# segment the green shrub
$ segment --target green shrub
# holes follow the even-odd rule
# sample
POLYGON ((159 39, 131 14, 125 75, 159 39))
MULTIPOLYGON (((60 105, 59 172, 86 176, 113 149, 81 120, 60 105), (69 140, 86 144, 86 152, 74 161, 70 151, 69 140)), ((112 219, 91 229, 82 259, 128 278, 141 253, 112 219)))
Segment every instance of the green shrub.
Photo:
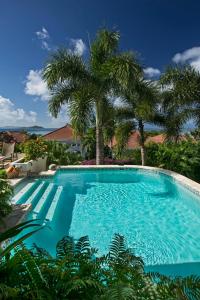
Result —
POLYGON ((41 138, 36 138, 38 139, 30 140, 26 141, 25 143, 21 144, 21 149, 22 151, 25 155, 25 161, 33 160, 37 160, 38 158, 42 158, 47 157, 47 163, 48 165, 54 163, 60 165, 78 164, 82 159, 80 153, 71 153, 69 150, 69 145, 57 142, 58 141, 46 141, 41 138))
POLYGON ((0 169, 0 179, 6 179, 7 177, 7 175, 6 170, 2 169, 1 171, 0 169))
POLYGON ((117 159, 128 160, 132 160, 132 163, 138 165, 142 164, 141 163, 141 152, 139 148, 135 149, 124 149, 122 153, 119 155, 118 156, 118 151, 115 146, 113 150, 113 157, 115 157, 117 159))
POLYGON ((73 153, 69 151, 69 145, 61 143, 54 141, 48 141, 47 143, 46 141, 47 149, 47 163, 48 165, 54 163, 60 165, 71 165, 78 164, 82 159, 81 155, 78 153, 73 153))
POLYGON ((25 161, 33 160, 37 160, 38 158, 42 158, 46 156, 47 154, 47 145, 45 141, 41 138, 37 138, 36 140, 29 140, 25 142, 22 144, 21 145, 22 152, 25 154, 25 161))
POLYGON ((22 153, 22 152, 23 148, 22 150, 23 146, 22 147, 23 144, 16 143, 15 146, 15 153, 22 153))
POLYGON ((200 181, 200 142, 183 141, 178 143, 154 144, 149 144, 147 147, 147 165, 159 167, 177 172, 190 178, 197 181, 200 181))
MULTIPOLYGON (((187 141, 183 141, 178 143, 167 143, 161 144, 151 143, 146 146, 146 165, 158 167, 174 171, 179 173, 199 182, 200 182, 200 142, 195 142, 188 139, 187 141)), ((123 159, 132 159, 133 164, 140 165, 141 163, 141 156, 140 149, 135 149, 131 150, 124 150, 120 157, 123 159)))
POLYGON ((12 191, 13 192, 11 187, 7 181, 0 179, 0 222, 2 222, 2 218, 3 218, 9 214, 12 210, 12 209, 10 201, 12 195, 12 191))

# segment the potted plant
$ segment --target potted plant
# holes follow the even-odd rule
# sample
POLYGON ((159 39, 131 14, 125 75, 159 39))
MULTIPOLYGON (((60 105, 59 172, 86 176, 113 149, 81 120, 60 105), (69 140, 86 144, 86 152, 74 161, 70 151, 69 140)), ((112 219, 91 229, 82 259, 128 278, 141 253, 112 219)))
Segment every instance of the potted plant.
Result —
POLYGON ((47 145, 45 141, 41 138, 36 138, 38 139, 30 140, 26 141, 22 146, 23 153, 25 154, 24 161, 26 162, 30 162, 31 164, 31 172, 36 173, 46 170, 47 154, 47 145))

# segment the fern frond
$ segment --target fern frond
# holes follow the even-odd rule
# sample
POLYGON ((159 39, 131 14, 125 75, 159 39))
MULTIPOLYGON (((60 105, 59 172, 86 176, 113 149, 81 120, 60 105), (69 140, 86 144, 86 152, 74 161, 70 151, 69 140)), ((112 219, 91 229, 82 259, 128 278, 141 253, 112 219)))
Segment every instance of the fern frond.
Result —
POLYGON ((122 253, 124 253, 126 250, 125 239, 122 235, 118 234, 115 234, 110 246, 110 249, 109 254, 110 258, 114 259, 118 259, 122 253))
POLYGON ((75 245, 74 240, 73 238, 69 236, 65 236, 57 243, 56 250, 56 254, 58 258, 62 258, 66 256, 70 256, 74 255, 75 245))
POLYGON ((75 247, 75 253, 81 254, 85 253, 89 253, 91 249, 88 236, 86 236, 79 238, 80 239, 76 242, 75 247))
POLYGON ((30 288, 33 288, 36 292, 39 298, 40 293, 39 291, 44 288, 48 288, 48 284, 43 274, 42 273, 40 266, 37 262, 36 258, 23 246, 22 245, 22 249, 17 252, 17 254, 21 260, 21 262, 25 268, 27 275, 30 279, 30 284, 29 282, 30 288))

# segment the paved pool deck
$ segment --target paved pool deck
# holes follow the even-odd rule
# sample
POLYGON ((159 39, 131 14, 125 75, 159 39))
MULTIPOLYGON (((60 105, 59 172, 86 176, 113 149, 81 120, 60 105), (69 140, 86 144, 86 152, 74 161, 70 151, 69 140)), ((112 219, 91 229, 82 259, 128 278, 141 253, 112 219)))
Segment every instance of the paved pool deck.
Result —
POLYGON ((31 208, 31 204, 20 204, 22 205, 17 204, 13 206, 13 210, 7 217, 3 219, 3 221, 0 225, 0 233, 4 232, 4 231, 9 229, 12 227, 13 227, 22 222, 27 213, 29 212, 31 208))

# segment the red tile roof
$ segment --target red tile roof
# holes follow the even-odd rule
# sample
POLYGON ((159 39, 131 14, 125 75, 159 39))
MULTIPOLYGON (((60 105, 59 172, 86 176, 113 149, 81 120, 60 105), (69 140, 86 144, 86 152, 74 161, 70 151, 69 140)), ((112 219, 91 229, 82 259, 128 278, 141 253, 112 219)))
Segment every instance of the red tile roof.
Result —
POLYGON ((28 135, 26 133, 18 132, 9 132, 9 133, 14 139, 17 143, 21 143, 24 142, 28 139, 28 135))
POLYGON ((63 142, 67 142, 69 143, 74 141, 75 139, 73 134, 73 130, 71 126, 69 125, 65 125, 65 126, 55 130, 47 134, 43 135, 43 138, 46 140, 53 140, 63 142))
MULTIPOLYGON (((139 148, 140 146, 140 135, 139 131, 133 131, 130 136, 127 145, 126 149, 132 149, 139 148)), ((164 134, 160 134, 152 137, 148 137, 145 142, 146 144, 151 142, 158 143, 164 143, 165 139, 165 135, 164 134)), ((117 143, 115 137, 114 137, 112 141, 112 147, 116 145, 117 143)), ((111 143, 109 145, 111 148, 111 143)))
POLYGON ((152 136, 148 137, 146 140, 146 144, 151 143, 164 143, 166 138, 167 137, 163 134, 158 134, 160 135, 152 136))
POLYGON ((132 149, 139 148, 140 146, 140 135, 138 131, 133 131, 130 136, 127 144, 127 149, 132 149))
MULTIPOLYGON (((160 134, 155 136, 149 137, 147 138, 145 143, 147 144, 150 143, 164 143, 166 140, 166 135, 164 134, 160 134)), ((179 136, 178 141, 186 141, 187 139, 187 137, 183 134, 179 136)))
POLYGON ((10 141, 14 141, 18 143, 21 143, 27 140, 28 139, 28 135, 26 133, 15 131, 7 131, 5 132, 1 132, 0 134, 0 138, 3 142, 5 140, 10 141))
MULTIPOLYGON (((140 135, 138 131, 133 131, 130 136, 127 144, 127 149, 132 149, 137 148, 141 145, 139 143, 140 141, 140 135)), ((113 147, 117 144, 115 136, 114 138, 113 136, 112 143, 109 143, 109 147, 113 147)))

